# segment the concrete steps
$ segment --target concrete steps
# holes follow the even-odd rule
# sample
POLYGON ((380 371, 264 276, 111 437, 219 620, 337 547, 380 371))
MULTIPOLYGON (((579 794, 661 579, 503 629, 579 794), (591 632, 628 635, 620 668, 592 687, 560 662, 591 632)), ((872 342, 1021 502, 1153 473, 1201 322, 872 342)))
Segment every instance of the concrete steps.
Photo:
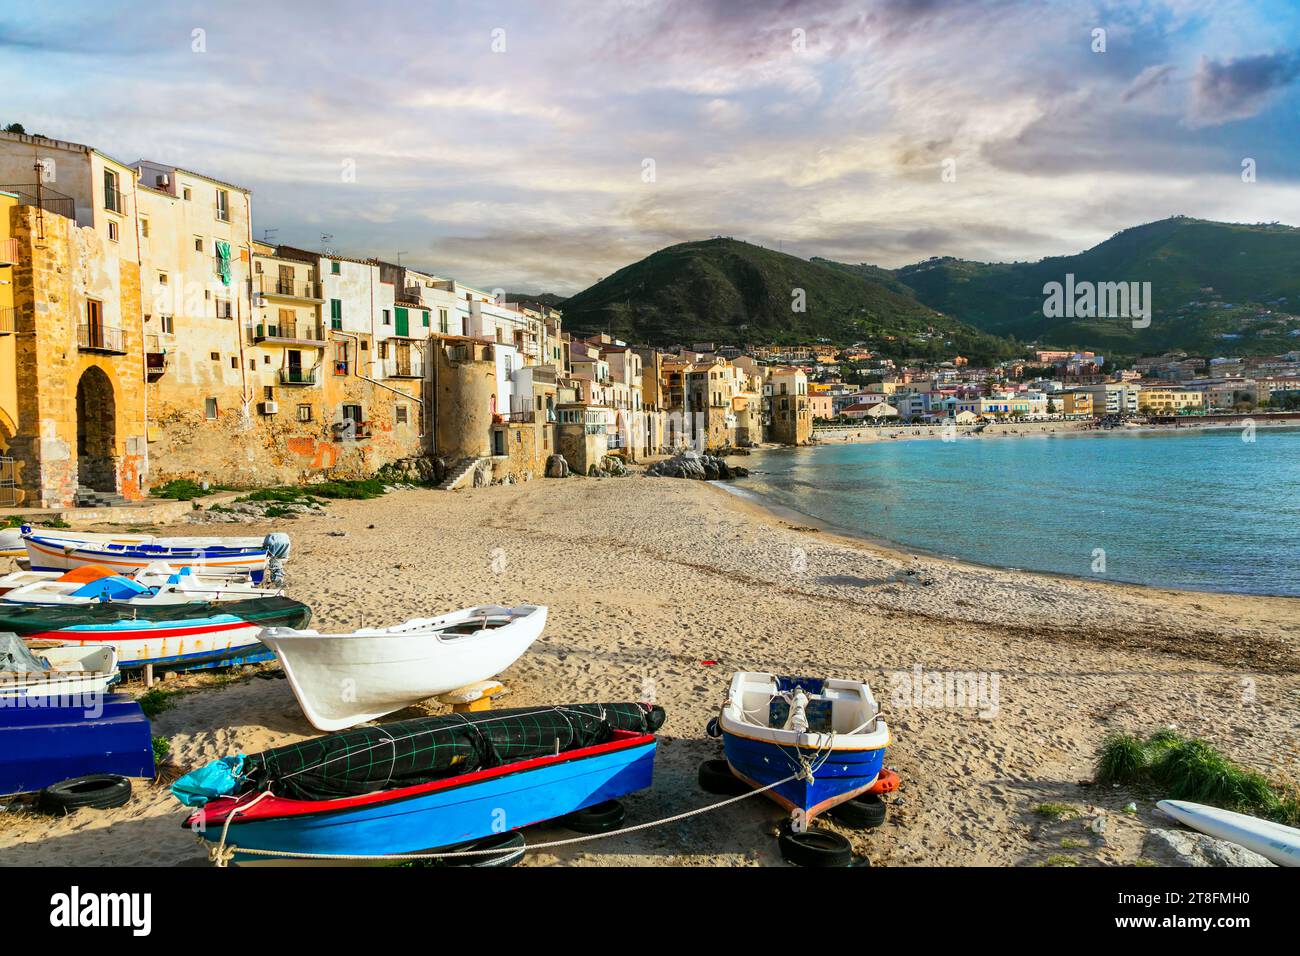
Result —
POLYGON ((126 499, 114 492, 108 492, 98 491, 85 486, 79 486, 75 496, 75 503, 77 507, 87 507, 96 508, 121 506, 127 504, 126 499))
POLYGON ((437 490, 449 491, 462 486, 467 479, 472 478, 473 473, 480 463, 486 461, 485 457, 462 459, 452 467, 444 481, 437 486, 437 490))

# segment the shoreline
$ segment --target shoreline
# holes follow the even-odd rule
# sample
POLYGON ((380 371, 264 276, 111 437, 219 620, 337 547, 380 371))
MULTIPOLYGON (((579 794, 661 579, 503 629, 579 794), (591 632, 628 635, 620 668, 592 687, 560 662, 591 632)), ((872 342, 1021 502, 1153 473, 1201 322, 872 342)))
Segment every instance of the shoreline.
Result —
MULTIPOLYGON (((1121 425, 1112 428, 1086 427, 1089 421, 989 422, 983 431, 977 432, 978 424, 955 426, 957 435, 963 438, 1009 438, 1099 436, 1138 434, 1178 434, 1197 431, 1241 430, 1243 423, 1121 425)), ((797 447, 816 447, 848 444, 942 439, 943 427, 936 425, 897 425, 848 427, 844 433, 816 438, 817 426, 813 427, 814 439, 807 445, 797 447)), ((1255 428, 1276 429, 1300 429, 1300 420, 1291 419, 1283 421, 1253 420, 1255 428)), ((765 446, 755 451, 780 450, 794 446, 765 446)))
MULTIPOLYGON (((903 560, 919 558, 982 570, 1040 575, 1084 583, 1140 588, 1172 594, 1216 595, 1300 600, 1300 595, 1290 595, 1273 591, 1241 591, 1172 586, 1136 581, 1087 576, 1066 571, 996 564, 942 552, 842 525, 771 498, 762 491, 740 484, 719 481, 707 483, 720 488, 783 520, 798 520, 850 541, 858 542, 880 553, 903 560)), ((1162 426, 1110 430, 1082 429, 1056 434, 1045 432, 1030 434, 1008 432, 964 436, 972 438, 1042 438, 1055 437, 1078 438, 1091 436, 1138 435, 1167 433, 1174 434, 1225 429, 1238 430, 1236 425, 1207 425, 1189 429, 1175 429, 1162 426)), ((802 446, 766 446, 754 449, 750 454, 758 457, 750 463, 752 474, 762 476, 761 456, 770 453, 793 455, 812 449, 837 447, 841 442, 818 442, 802 446)), ((937 437, 929 434, 901 436, 893 440, 908 441, 937 437)), ((873 444, 888 438, 868 438, 861 441, 847 441, 843 444, 873 444)), ((1267 427, 1300 429, 1295 422, 1279 423, 1267 427)))
POLYGON ((1290 595, 1271 592, 1254 592, 1171 587, 1126 580, 1091 577, 1052 570, 999 565, 939 552, 846 527, 772 500, 762 492, 736 485, 733 481, 704 481, 779 521, 798 521, 818 531, 899 561, 912 561, 921 558, 971 570, 1043 576, 1067 581, 1110 587, 1136 588, 1172 595, 1226 596, 1300 601, 1300 595, 1290 595))

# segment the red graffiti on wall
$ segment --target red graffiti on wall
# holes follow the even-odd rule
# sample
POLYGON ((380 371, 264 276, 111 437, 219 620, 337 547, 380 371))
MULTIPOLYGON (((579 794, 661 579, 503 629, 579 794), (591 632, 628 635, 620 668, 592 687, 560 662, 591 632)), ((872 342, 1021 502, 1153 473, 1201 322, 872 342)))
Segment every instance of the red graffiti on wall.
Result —
POLYGON ((319 469, 328 469, 334 466, 339 456, 338 447, 328 442, 323 442, 307 437, 296 437, 287 439, 286 446, 288 450, 302 457, 312 459, 311 467, 319 469))

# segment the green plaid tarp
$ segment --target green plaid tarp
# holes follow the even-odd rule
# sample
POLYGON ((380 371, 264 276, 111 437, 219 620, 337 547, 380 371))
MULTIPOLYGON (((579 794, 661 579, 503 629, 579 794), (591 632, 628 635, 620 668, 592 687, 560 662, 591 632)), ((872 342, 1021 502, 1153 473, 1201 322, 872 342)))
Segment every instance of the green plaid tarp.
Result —
POLYGON ((326 800, 404 787, 513 762, 607 742, 615 730, 655 732, 666 717, 661 707, 635 703, 599 703, 502 710, 415 719, 382 725, 355 728, 263 752, 247 759, 243 772, 252 789, 270 790, 279 796, 305 800, 326 800))

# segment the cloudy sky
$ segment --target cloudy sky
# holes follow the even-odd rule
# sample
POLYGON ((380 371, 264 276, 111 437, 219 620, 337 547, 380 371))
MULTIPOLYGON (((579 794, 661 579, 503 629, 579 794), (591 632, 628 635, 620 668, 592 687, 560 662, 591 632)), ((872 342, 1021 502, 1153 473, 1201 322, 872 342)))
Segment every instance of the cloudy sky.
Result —
POLYGON ((253 188, 256 235, 318 249, 324 234, 339 253, 397 258, 487 288, 570 293, 664 245, 716 235, 735 236, 795 254, 895 266, 936 254, 1009 261, 1078 251, 1129 225, 1178 213, 1222 220, 1300 222, 1300 6, 1291 1, 1175 0, 1148 3, 774 0, 542 0, 516 3, 258 2, 139 4, 0 0, 0 123, 22 122, 29 131, 91 144, 124 161, 147 156, 253 188), (1244 159, 1255 160, 1256 182, 1242 182, 1244 159))

